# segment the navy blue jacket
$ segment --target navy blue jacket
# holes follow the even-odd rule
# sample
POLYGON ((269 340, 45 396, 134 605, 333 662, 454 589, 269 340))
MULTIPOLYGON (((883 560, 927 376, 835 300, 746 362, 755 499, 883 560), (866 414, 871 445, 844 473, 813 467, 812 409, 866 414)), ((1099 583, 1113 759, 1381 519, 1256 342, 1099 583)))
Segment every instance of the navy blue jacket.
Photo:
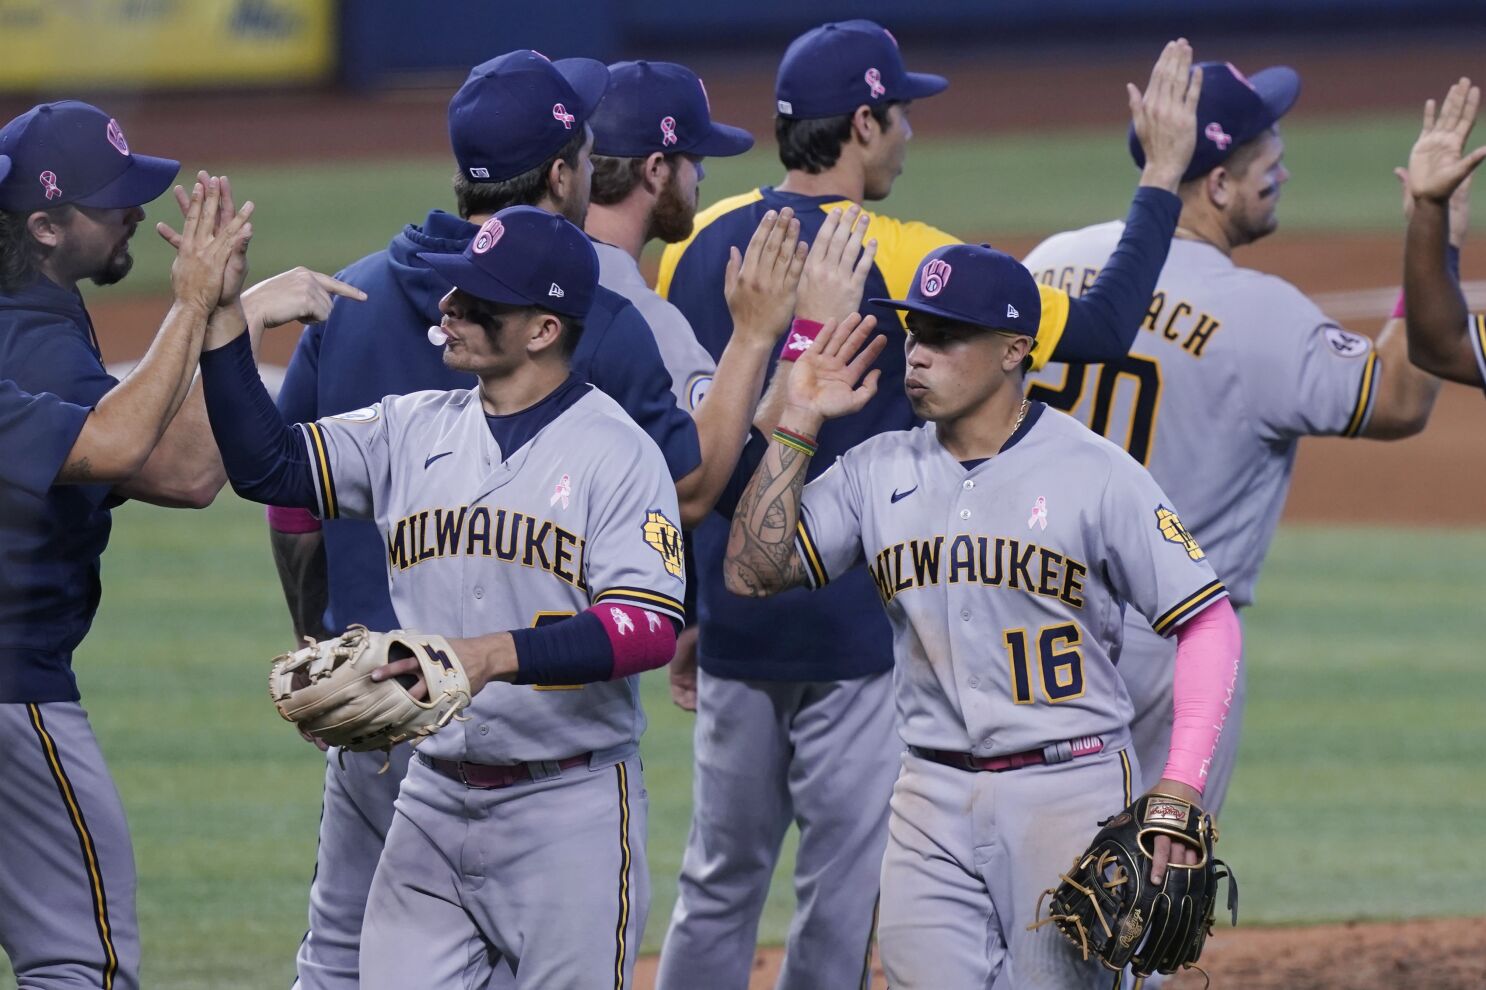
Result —
MULTIPOLYGON (((88 631, 100 599, 100 560, 111 530, 110 508, 122 501, 105 485, 57 486, 38 496, 13 486, 0 486, 0 703, 40 703, 78 700, 79 696, 71 665, 72 654, 88 631)), ((14 293, 0 293, 0 377, 31 393, 50 392, 76 405, 92 407, 118 382, 104 370, 94 330, 79 293, 61 288, 40 275, 14 293)), ((59 443, 58 438, 37 437, 37 444, 59 443)))
MULTIPOLYGON (((308 327, 299 341, 277 402, 288 422, 304 422, 368 406, 388 396, 423 390, 469 388, 476 382, 473 376, 444 367, 441 348, 427 342, 427 328, 440 320, 438 302, 451 286, 416 258, 417 252, 460 252, 479 228, 443 211, 432 211, 421 226, 409 225, 382 251, 355 262, 338 276, 369 294, 366 303, 338 299, 325 323, 308 327)), ((613 397, 660 447, 674 479, 689 474, 701 461, 693 419, 678 407, 649 325, 627 299, 600 287, 572 360, 572 371, 613 397)), ((374 522, 328 519, 323 523, 330 592, 325 627, 337 631, 359 622, 377 631, 398 626, 387 588, 385 543, 374 522)))

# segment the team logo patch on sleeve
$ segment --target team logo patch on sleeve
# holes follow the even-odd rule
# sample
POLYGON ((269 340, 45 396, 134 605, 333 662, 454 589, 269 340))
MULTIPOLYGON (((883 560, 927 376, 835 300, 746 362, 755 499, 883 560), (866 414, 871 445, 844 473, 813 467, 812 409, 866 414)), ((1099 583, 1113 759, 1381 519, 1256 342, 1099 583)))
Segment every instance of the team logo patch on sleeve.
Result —
POLYGON ((643 525, 643 534, 645 542, 661 556, 667 573, 680 578, 684 568, 681 531, 660 510, 652 509, 647 512, 643 525))
POLYGON ((353 423, 369 423, 375 421, 378 417, 378 411, 371 406, 327 417, 334 420, 353 423))
POLYGON ((1162 505, 1155 510, 1159 530, 1164 539, 1182 546, 1192 560, 1196 561, 1205 559, 1205 554, 1195 539, 1182 523, 1174 511, 1162 505))
POLYGON ((712 384, 713 376, 709 374, 698 374, 692 376, 688 384, 687 393, 689 406, 693 411, 698 408, 712 384))
POLYGON ((1343 329, 1334 325, 1327 325, 1324 329, 1326 341, 1333 351, 1340 356, 1350 358, 1360 357, 1368 353, 1371 348, 1371 342, 1367 337, 1343 329))

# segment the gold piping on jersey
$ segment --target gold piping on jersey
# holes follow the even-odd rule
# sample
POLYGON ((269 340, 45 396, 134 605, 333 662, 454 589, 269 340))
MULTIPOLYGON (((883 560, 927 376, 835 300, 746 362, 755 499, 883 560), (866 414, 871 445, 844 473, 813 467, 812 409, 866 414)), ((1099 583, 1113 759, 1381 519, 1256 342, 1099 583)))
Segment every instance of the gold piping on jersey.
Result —
POLYGON ((1378 357, 1375 351, 1368 353, 1367 361, 1363 371, 1355 407, 1347 427, 1343 434, 1347 437, 1354 437, 1359 433, 1367 421, 1373 397, 1378 363, 1378 357))
POLYGON ((681 242, 666 246, 661 257, 655 288, 656 293, 666 299, 678 265, 684 253, 703 229, 720 217, 735 210, 761 200, 763 196, 761 190, 757 188, 748 192, 725 198, 696 214, 691 235, 681 242))
POLYGON ((1220 580, 1214 580, 1189 596, 1159 617, 1152 627, 1154 631, 1163 636, 1186 619, 1226 593, 1226 589, 1220 580))
POLYGON ((1123 779, 1124 803, 1127 808, 1133 802, 1131 766, 1127 750, 1121 750, 1119 755, 1122 769, 1123 779))
POLYGON ((654 591, 628 587, 614 587, 601 592, 592 599, 594 604, 612 601, 619 601, 643 608, 664 611, 677 620, 684 622, 685 611, 681 601, 654 591))
POLYGON ((875 941, 875 933, 878 925, 880 909, 880 892, 875 900, 868 934, 866 951, 864 955, 861 976, 858 986, 858 990, 870 990, 871 963, 875 941))
POLYGON ((328 459, 327 448, 321 429, 317 423, 309 423, 304 425, 310 441, 312 456, 312 464, 322 499, 323 519, 333 519, 338 517, 338 505, 328 459))
POLYGON ((1482 378, 1482 384, 1486 386, 1486 314, 1476 314, 1473 318, 1475 337, 1475 347, 1482 378))
POLYGON ((814 542, 802 516, 797 523, 797 550, 806 566, 814 588, 818 589, 828 584, 829 578, 824 568, 814 542))
POLYGON ((624 762, 616 764, 620 817, 620 843, 619 912, 616 930, 615 990, 625 990, 625 964, 627 953, 627 930, 630 914, 630 874, 632 863, 632 856, 629 839, 630 816, 627 768, 624 762))
POLYGON ((45 727, 39 705, 32 703, 26 706, 32 727, 39 740, 51 774, 68 813, 71 824, 78 838, 89 880, 90 892, 94 907, 94 918, 104 954, 103 990, 112 990, 118 966, 118 958, 112 939, 106 896, 95 844, 87 826, 74 790, 62 764, 54 739, 45 727))

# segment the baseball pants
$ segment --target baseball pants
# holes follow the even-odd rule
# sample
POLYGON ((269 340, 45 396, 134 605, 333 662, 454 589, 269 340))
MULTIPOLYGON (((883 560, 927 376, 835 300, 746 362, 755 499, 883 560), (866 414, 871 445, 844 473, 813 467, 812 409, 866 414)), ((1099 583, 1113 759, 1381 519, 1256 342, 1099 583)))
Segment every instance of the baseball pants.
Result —
POLYGON ((657 990, 746 990, 753 963, 758 925, 785 832, 793 819, 801 830, 795 873, 796 910, 787 941, 778 990, 867 987, 882 852, 886 839, 887 808, 902 746, 896 734, 891 672, 849 681, 800 683, 730 680, 699 671, 692 823, 678 885, 678 896, 660 959, 657 990))
POLYGON ((1050 923, 1029 932, 1041 893, 1058 882, 1099 829, 1097 823, 1129 804, 1137 774, 1122 740, 1099 754, 1052 766, 1035 766, 999 773, 965 771, 906 754, 892 796, 888 843, 881 874, 882 905, 878 929, 880 959, 892 990, 1108 990, 1113 976, 1094 959, 1087 961, 1050 923))
MULTIPOLYGON (((1131 730, 1133 745, 1142 770, 1139 792, 1144 794, 1158 782, 1167 762, 1173 715, 1173 675, 1176 645, 1174 638, 1158 636, 1134 610, 1127 610, 1124 631, 1124 643, 1117 668, 1135 705, 1131 730)), ((1204 789, 1202 804, 1205 810, 1217 818, 1222 808, 1236 766, 1246 697, 1246 664, 1241 666, 1229 712, 1221 734, 1204 789)))
POLYGON ((0 705, 0 835, 0 944, 11 961, 20 990, 137 990, 140 943, 135 907, 136 874, 123 807, 83 708, 76 702, 0 705))
POLYGON ((568 769, 548 778, 490 790, 473 789, 430 769, 415 757, 402 788, 366 908, 360 955, 361 986, 367 990, 404 990, 411 987, 485 987, 498 962, 514 967, 517 990, 629 990, 651 896, 645 846, 648 801, 638 754, 625 760, 568 769))

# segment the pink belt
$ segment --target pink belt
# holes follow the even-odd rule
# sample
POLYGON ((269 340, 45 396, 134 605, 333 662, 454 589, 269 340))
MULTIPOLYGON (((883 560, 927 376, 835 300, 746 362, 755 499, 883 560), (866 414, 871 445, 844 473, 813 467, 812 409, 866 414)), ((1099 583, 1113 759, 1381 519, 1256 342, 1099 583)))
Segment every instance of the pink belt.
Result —
POLYGON ((473 788, 482 789, 499 789, 541 778, 544 774, 550 775, 552 766, 562 770, 588 764, 593 754, 586 753, 565 760, 497 765, 491 765, 439 759, 418 754, 417 758, 432 770, 473 788))

